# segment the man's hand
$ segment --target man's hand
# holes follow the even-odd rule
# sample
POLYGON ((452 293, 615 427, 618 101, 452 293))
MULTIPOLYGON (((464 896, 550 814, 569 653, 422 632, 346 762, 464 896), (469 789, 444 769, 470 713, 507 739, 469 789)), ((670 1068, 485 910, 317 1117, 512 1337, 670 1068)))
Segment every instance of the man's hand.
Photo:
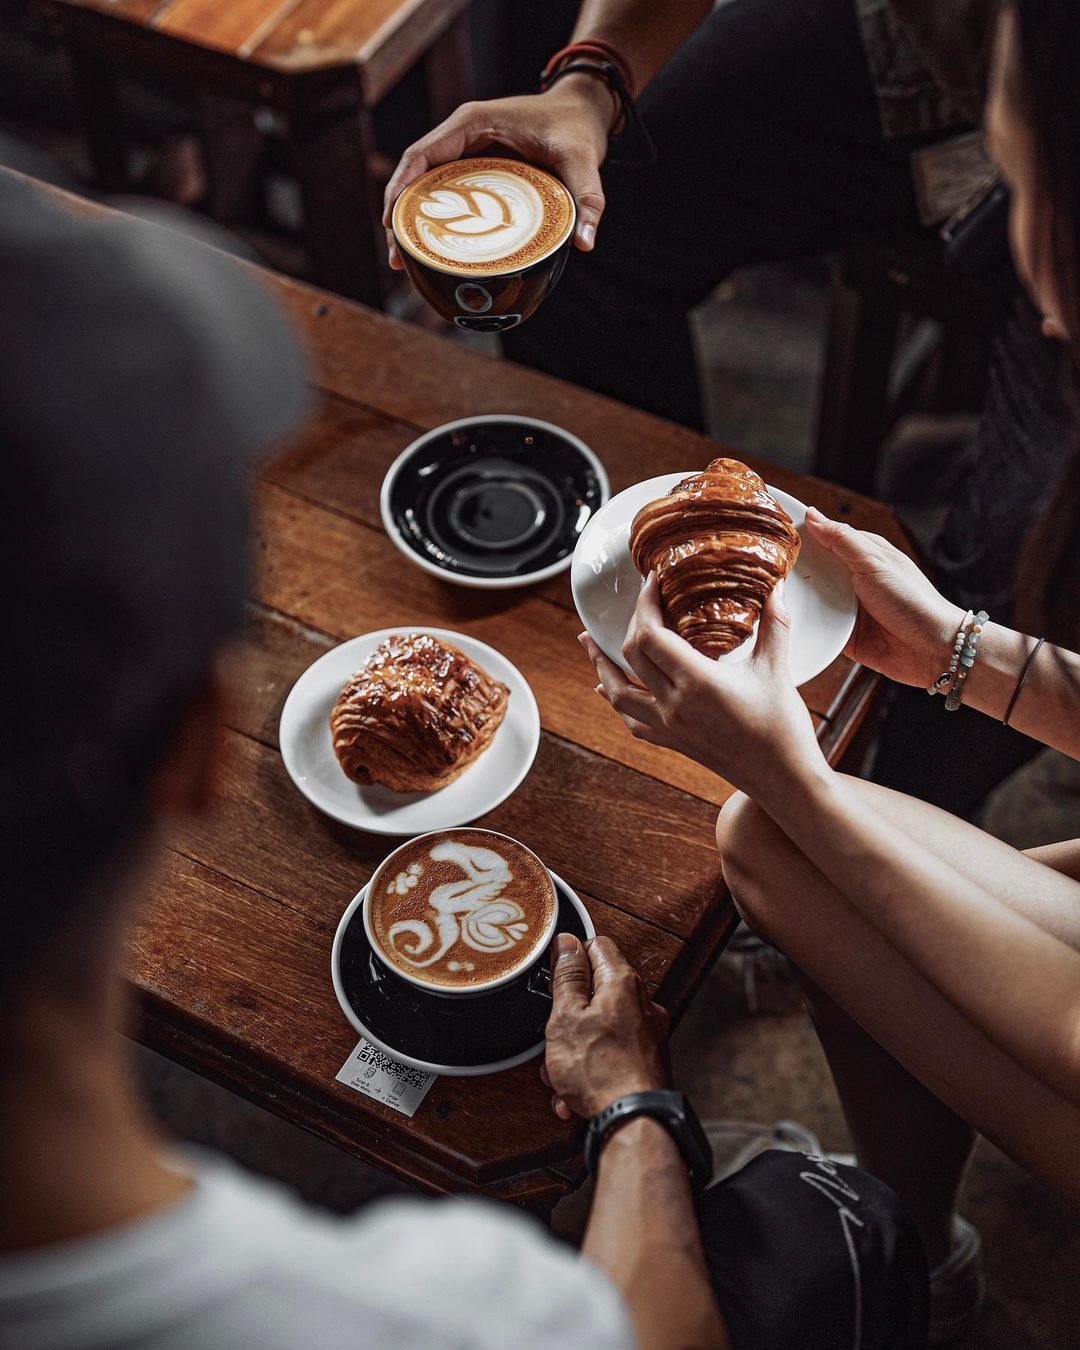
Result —
POLYGON ((547 1027, 547 1047, 542 1077, 553 1092, 552 1109, 563 1119, 592 1117, 626 1093, 664 1088, 670 1082, 666 1059, 667 1013, 650 1001, 639 977, 609 938, 596 938, 585 947, 573 935, 561 934, 555 940, 552 956, 552 986, 553 1008, 547 1027))
POLYGON ((516 152, 526 161, 551 170, 573 195, 577 209, 576 246, 591 251, 604 203, 599 168, 607 153, 608 137, 616 106, 604 82, 588 75, 569 75, 545 93, 463 104, 445 121, 407 149, 385 189, 383 224, 386 229, 391 267, 401 271, 402 265, 391 229, 393 205, 404 188, 432 167, 499 145, 516 152))

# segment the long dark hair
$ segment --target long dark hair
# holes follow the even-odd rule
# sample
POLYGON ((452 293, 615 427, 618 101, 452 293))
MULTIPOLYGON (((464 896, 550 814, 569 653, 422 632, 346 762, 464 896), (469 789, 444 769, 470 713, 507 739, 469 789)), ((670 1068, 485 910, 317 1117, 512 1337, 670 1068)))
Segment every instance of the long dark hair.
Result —
POLYGON ((1016 612, 1023 626, 1073 648, 1080 639, 1080 0, 1011 0, 1016 22, 1017 49, 1008 83, 1033 137, 1037 191, 1046 211, 1040 241, 1055 279, 1064 323, 1073 341, 1062 352, 1063 376, 1075 418, 1073 440, 1064 469, 1048 505, 1025 541, 1017 574, 1016 612))

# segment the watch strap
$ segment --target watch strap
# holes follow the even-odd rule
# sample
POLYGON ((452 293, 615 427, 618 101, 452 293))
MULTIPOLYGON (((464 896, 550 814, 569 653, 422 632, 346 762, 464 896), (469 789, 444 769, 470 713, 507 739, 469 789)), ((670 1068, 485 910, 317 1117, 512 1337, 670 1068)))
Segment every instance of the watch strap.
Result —
POLYGON ((695 1191, 700 1191, 710 1183, 713 1167, 711 1148, 694 1110, 683 1093, 672 1090, 654 1090, 625 1094, 589 1120, 585 1137, 584 1152, 586 1165, 591 1175, 596 1176, 603 1144, 614 1130, 634 1118, 644 1116, 655 1120, 665 1126, 675 1142, 686 1165, 695 1191))

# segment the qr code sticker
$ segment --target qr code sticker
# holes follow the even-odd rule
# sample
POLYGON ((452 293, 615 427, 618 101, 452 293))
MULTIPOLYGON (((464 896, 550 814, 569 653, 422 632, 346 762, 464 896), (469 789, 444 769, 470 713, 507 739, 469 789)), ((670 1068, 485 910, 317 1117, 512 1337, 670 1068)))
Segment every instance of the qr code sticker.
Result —
POLYGON ((411 1117, 423 1100, 437 1075, 402 1063, 362 1038, 337 1075, 337 1080, 359 1093, 411 1117))
POLYGON ((365 1043, 357 1050, 355 1058, 358 1063, 380 1070, 397 1079, 416 1088, 425 1088, 432 1077, 430 1073, 402 1063, 392 1058, 370 1043, 365 1043))

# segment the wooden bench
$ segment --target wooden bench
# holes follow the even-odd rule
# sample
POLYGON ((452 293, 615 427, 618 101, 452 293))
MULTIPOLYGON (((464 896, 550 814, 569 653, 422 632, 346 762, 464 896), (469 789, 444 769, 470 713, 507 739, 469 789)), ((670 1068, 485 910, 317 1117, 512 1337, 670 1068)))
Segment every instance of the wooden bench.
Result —
POLYGON ((290 165, 300 184, 312 274, 319 284, 372 305, 382 305, 386 284, 381 204, 371 170, 376 154, 371 112, 411 69, 422 61, 430 122, 439 120, 472 94, 471 65, 467 29, 469 0, 39 0, 39 8, 66 49, 83 127, 98 185, 107 192, 130 187, 121 123, 118 77, 125 74, 148 80, 177 80, 196 95, 204 114, 212 201, 224 202, 242 169, 243 147, 253 139, 256 112, 265 109, 285 140, 290 165))

